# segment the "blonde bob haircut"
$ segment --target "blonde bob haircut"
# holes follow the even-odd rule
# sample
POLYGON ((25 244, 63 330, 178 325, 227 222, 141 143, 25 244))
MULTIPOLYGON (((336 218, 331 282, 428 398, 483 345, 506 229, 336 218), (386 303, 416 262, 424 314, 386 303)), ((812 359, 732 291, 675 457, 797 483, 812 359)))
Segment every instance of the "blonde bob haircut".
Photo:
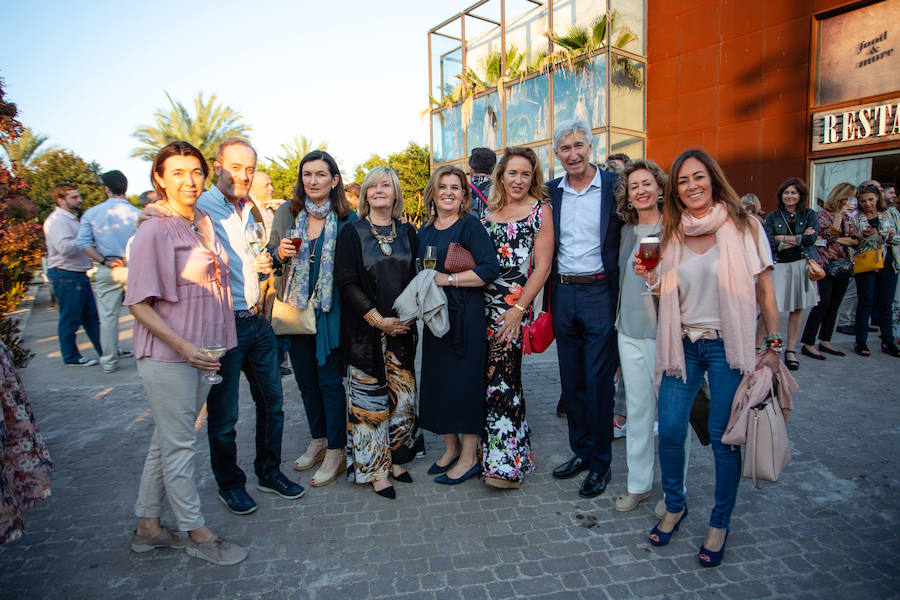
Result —
POLYGON ((628 163, 623 172, 617 179, 615 190, 616 208, 616 214, 626 223, 634 224, 638 222, 638 212, 631 204, 628 197, 628 179, 635 171, 647 170, 655 179, 660 191, 657 204, 661 210, 663 199, 663 194, 667 181, 667 174, 652 160, 639 158, 628 163))
POLYGON ((377 166, 370 170, 365 176, 360 186, 359 195, 358 214, 360 218, 364 218, 370 213, 370 207, 367 198, 367 193, 368 189, 377 183, 383 176, 387 175, 391 182, 393 188, 394 194, 391 216, 394 219, 401 219, 403 212, 403 202, 401 186, 397 174, 392 168, 384 166, 377 166))
POLYGON ((527 194, 537 200, 542 201, 547 198, 547 193, 544 185, 542 169, 537 155, 531 148, 520 146, 504 148, 504 153, 493 172, 491 190, 487 204, 488 211, 495 212, 503 209, 509 202, 503 182, 503 175, 511 159, 517 156, 525 158, 532 166, 532 180, 527 194))
POLYGON ((450 175, 458 178, 463 191, 463 197, 457 210, 458 217, 461 218, 471 210, 471 190, 466 175, 459 167, 452 165, 445 165, 435 169, 432 173, 424 191, 423 201, 428 211, 428 218, 423 227, 430 225, 435 221, 437 215, 435 202, 440 181, 444 177, 450 175))
POLYGON ((857 187, 847 182, 836 184, 828 194, 825 202, 823 208, 830 213, 837 213, 843 206, 850 197, 856 197, 857 187))

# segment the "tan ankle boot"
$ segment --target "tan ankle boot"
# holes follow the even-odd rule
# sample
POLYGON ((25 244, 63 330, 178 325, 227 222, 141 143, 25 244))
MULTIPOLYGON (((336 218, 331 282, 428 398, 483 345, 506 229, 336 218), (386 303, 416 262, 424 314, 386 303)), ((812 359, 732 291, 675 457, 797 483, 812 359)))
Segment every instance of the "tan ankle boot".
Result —
POLYGON ((318 438, 311 441, 305 453, 293 462, 293 470, 302 471, 310 469, 323 460, 326 454, 327 440, 324 438, 318 438))
POLYGON ((324 462, 314 475, 310 482, 313 487, 319 487, 327 485, 336 480, 338 476, 344 472, 346 468, 346 458, 343 449, 328 449, 326 453, 324 462))

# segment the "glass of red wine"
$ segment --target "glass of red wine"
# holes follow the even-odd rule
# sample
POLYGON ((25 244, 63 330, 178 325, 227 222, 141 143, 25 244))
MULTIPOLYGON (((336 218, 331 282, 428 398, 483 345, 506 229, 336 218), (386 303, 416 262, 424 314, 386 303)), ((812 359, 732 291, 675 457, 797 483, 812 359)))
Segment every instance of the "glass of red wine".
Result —
POLYGON ((289 229, 286 236, 291 242, 294 246, 296 252, 299 254, 300 249, 302 242, 302 230, 294 228, 296 229, 289 229))
MULTIPOLYGON (((648 272, 657 267, 660 259, 660 241, 658 237, 646 237, 641 239, 638 252, 638 256, 642 265, 648 272)), ((642 293, 644 295, 651 295, 649 280, 647 282, 648 290, 642 293)))

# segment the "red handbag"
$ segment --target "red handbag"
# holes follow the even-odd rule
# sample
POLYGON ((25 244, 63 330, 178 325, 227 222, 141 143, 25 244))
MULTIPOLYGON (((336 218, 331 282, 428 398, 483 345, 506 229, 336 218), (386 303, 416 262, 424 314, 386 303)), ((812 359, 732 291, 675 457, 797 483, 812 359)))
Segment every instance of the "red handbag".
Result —
POLYGON ((471 252, 457 242, 450 242, 444 262, 444 269, 450 273, 459 273, 474 269, 476 265, 474 258, 471 252))
MULTIPOLYGON (((523 354, 540 353, 544 352, 554 341, 553 323, 551 311, 539 313, 536 318, 533 318, 530 324, 523 327, 522 332, 523 338, 522 342, 523 354)), ((547 305, 549 308, 549 293, 551 286, 547 286, 547 305)), ((533 314, 533 309, 529 306, 529 313, 533 314)), ((529 277, 531 273, 531 266, 529 266, 529 277)))

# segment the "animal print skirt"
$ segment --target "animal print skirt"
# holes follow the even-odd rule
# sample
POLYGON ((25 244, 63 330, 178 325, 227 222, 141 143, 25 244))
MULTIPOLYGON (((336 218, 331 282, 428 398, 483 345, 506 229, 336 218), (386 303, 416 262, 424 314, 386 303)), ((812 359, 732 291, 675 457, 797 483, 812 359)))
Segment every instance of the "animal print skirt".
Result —
POLYGON ((418 431, 416 411, 416 389, 414 353, 402 353, 410 357, 409 364, 403 364, 395 352, 388 348, 386 336, 382 336, 382 347, 385 365, 386 385, 380 384, 376 378, 351 365, 349 369, 348 422, 348 478, 359 483, 368 483, 386 477, 392 464, 404 464, 412 461, 415 455, 414 447, 418 431))

